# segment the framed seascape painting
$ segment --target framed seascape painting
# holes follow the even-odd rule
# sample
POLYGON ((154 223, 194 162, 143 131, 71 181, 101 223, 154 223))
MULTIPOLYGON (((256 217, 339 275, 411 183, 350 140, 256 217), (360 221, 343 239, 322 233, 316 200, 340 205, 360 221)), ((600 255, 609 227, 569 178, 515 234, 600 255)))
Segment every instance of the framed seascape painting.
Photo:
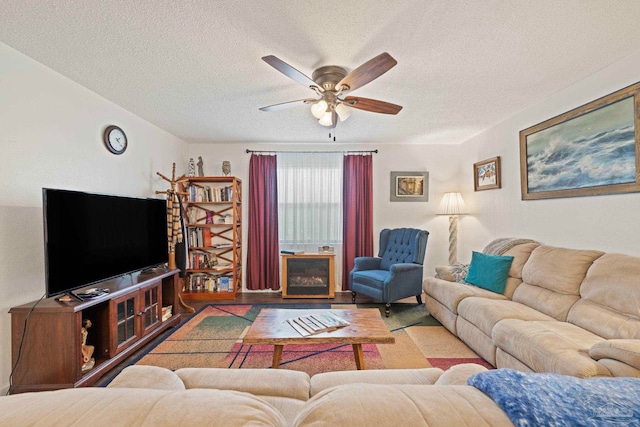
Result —
POLYGON ((635 192, 640 192, 640 82, 632 85, 520 132, 521 190, 523 200, 556 198, 635 192))
POLYGON ((480 162, 474 163, 474 190, 476 191, 501 188, 501 178, 500 155, 480 162))
POLYGON ((428 172, 391 172, 390 191, 390 201, 396 202, 400 201, 405 202, 424 202, 428 201, 428 172))

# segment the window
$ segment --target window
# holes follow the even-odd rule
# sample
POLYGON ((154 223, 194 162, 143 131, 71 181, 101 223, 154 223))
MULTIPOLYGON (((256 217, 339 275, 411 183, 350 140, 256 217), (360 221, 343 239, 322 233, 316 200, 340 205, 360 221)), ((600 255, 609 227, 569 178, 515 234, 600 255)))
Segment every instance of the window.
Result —
POLYGON ((336 254, 335 264, 336 276, 341 277, 342 272, 341 265, 342 225, 342 169, 343 155, 339 153, 278 153, 277 166, 278 191, 279 237, 280 248, 300 250, 316 253, 319 246, 326 245, 333 246, 336 254))

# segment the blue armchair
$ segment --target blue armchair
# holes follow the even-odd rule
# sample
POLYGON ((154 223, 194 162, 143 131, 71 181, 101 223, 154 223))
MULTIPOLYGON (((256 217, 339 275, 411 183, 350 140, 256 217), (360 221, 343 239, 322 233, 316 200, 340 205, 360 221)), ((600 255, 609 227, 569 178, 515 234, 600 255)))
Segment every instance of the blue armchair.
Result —
POLYGON ((429 232, 422 230, 410 228, 401 228, 397 229, 385 229, 381 231, 380 236, 378 257, 357 257, 354 261, 354 267, 350 274, 350 288, 352 292, 352 302, 355 303, 356 294, 360 293, 367 296, 385 303, 385 316, 389 316, 391 302, 411 296, 416 296, 418 304, 422 304, 421 296, 422 292, 423 266, 429 232))

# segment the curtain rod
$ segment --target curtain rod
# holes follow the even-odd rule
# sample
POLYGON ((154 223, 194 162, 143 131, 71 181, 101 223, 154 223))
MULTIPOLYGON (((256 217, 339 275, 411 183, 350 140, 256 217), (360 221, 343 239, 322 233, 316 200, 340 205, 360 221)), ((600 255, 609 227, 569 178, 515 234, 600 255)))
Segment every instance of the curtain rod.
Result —
POLYGON ((258 150, 254 150, 246 149, 246 153, 269 153, 267 154, 274 153, 335 153, 358 154, 375 154, 379 153, 377 149, 373 150, 369 150, 343 151, 291 151, 269 150, 264 151, 258 150))

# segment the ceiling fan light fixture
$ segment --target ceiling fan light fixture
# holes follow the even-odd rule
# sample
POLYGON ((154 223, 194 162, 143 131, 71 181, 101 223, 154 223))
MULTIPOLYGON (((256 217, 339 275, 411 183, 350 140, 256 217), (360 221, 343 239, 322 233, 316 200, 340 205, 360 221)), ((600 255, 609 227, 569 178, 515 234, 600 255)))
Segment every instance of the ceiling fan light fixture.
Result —
POLYGON ((348 119, 351 114, 352 110, 348 107, 342 103, 339 103, 335 108, 335 110, 338 115, 341 122, 343 122, 348 119))
POLYGON ((319 120, 319 124, 323 126, 331 126, 333 125, 332 118, 332 113, 331 111, 327 111, 319 120))
POLYGON ((261 58, 268 64, 284 75, 314 91, 317 97, 282 103, 260 108, 261 111, 272 111, 295 106, 300 104, 311 105, 311 113, 323 126, 335 128, 339 121, 346 121, 352 112, 352 108, 376 113, 396 115, 401 110, 402 106, 378 100, 352 96, 340 97, 341 94, 355 90, 378 78, 396 65, 397 61, 386 52, 382 53, 349 72, 343 67, 332 65, 320 67, 313 71, 312 78, 310 78, 275 56, 271 55, 261 58))
POLYGON ((311 110, 312 113, 315 118, 320 119, 324 116, 327 110, 328 106, 327 102, 323 100, 321 100, 316 103, 312 105, 311 110))

